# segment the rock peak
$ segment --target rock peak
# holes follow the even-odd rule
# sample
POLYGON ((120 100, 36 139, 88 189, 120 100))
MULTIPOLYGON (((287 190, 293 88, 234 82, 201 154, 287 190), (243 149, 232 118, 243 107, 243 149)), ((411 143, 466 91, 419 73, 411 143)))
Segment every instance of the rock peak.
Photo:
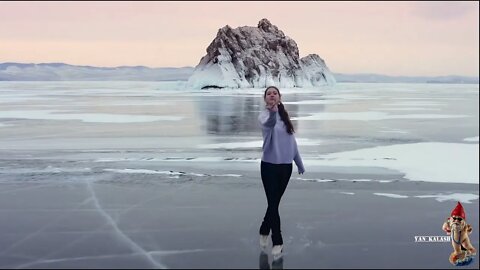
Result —
POLYGON ((278 30, 278 29, 275 25, 271 24, 271 23, 268 19, 264 18, 260 20, 257 27, 262 30, 266 32, 277 32, 278 30))
POLYGON ((266 18, 264 18, 260 20, 257 27, 259 28, 263 28, 265 27, 267 28, 272 26, 271 22, 266 18))
POLYGON ((219 29, 216 36, 207 48, 207 53, 196 67, 193 74, 189 79, 188 84, 194 88, 222 88, 226 87, 237 88, 265 87, 270 84, 280 87, 309 87, 335 83, 335 80, 322 59, 317 55, 310 55, 301 59, 296 42, 287 36, 267 19, 263 18, 258 22, 258 27, 248 26, 233 28, 227 25, 219 29))

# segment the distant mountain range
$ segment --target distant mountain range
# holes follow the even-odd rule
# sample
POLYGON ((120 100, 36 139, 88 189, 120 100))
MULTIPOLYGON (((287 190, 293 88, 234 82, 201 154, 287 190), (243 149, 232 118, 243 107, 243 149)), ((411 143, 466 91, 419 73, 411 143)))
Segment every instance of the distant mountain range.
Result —
MULTIPOLYGON (((9 62, 5 63, 0 63, 0 81, 186 81, 193 73, 194 67, 169 68, 151 68, 143 66, 96 67, 90 66, 80 66, 61 63, 46 63, 34 64, 14 63, 9 62)), ((455 76, 438 76, 434 77, 420 76, 391 76, 376 74, 354 74, 332 73, 337 82, 376 83, 440 83, 463 84, 479 84, 479 77, 455 76)))
POLYGON ((431 83, 454 84, 479 84, 479 77, 472 77, 451 75, 447 76, 434 76, 436 77, 428 76, 392 76, 377 74, 350 74, 334 73, 335 78, 337 82, 347 82, 370 83, 431 83))
POLYGON ((171 68, 151 68, 143 66, 100 67, 71 65, 62 63, 46 63, 34 64, 12 63, 0 63, 0 81, 111 81, 168 81, 187 80, 193 72, 193 67, 171 68))

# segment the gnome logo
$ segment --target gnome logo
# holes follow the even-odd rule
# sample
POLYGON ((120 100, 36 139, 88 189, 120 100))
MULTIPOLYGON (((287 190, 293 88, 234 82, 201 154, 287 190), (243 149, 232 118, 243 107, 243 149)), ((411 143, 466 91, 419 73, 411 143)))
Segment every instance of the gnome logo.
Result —
POLYGON ((446 235, 451 235, 451 240, 453 251, 450 256, 449 260, 453 265, 458 266, 467 265, 471 263, 473 259, 476 254, 476 249, 472 245, 469 238, 469 234, 473 231, 471 225, 466 223, 466 215, 463 207, 459 201, 456 206, 452 211, 451 214, 443 224, 442 229, 448 234, 446 235))

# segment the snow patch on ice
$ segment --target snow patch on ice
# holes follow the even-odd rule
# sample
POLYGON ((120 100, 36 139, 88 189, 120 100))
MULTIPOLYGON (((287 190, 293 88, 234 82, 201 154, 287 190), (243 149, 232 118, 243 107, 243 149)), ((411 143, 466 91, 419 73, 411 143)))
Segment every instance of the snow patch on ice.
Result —
POLYGON ((298 177, 294 179, 306 181, 319 182, 323 183, 326 182, 336 182, 336 180, 326 179, 318 179, 302 178, 298 177))
POLYGON ((320 156, 321 160, 304 160, 305 167, 312 166, 345 166, 350 167, 355 166, 378 167, 382 167, 399 171, 405 173, 405 178, 416 181, 466 183, 479 184, 478 180, 479 170, 479 149, 478 144, 469 144, 429 142, 427 143, 418 143, 383 146, 329 154, 320 156))
POLYGON ((479 142, 479 136, 475 136, 477 137, 473 137, 465 138, 464 141, 471 142, 479 142))
POLYGON ((443 194, 439 193, 441 194, 431 195, 422 195, 416 196, 414 197, 421 198, 436 198, 437 201, 441 202, 450 200, 453 201, 459 201, 462 203, 472 203, 473 200, 478 200, 479 196, 478 194, 463 193, 443 194))
POLYGON ((349 113, 343 112, 335 113, 325 112, 312 114, 308 116, 292 117, 291 120, 347 120, 370 121, 377 120, 400 119, 431 119, 454 118, 458 118, 471 117, 467 115, 453 115, 431 114, 413 114, 397 115, 393 115, 381 112, 369 111, 367 112, 353 112, 349 113))
POLYGON ((162 174, 172 176, 171 178, 179 178, 180 176, 189 175, 203 177, 209 176, 222 177, 242 177, 242 175, 234 174, 227 174, 213 175, 196 173, 188 172, 190 173, 185 172, 167 171, 154 170, 142 169, 104 169, 104 171, 119 173, 134 174, 162 174))
POLYGON ((403 107, 399 108, 381 108, 376 110, 387 111, 428 111, 439 111, 442 109, 436 108, 427 108, 409 107, 403 107))
MULTIPOLYGON (((264 141, 258 140, 257 141, 237 142, 226 143, 210 144, 199 145, 198 148, 207 149, 229 149, 250 148, 261 148, 264 141)), ((297 138, 297 144, 300 145, 308 146, 315 145, 319 145, 322 143, 318 140, 311 140, 304 138, 297 138)))
POLYGON ((393 198, 407 198, 410 196, 396 194, 386 193, 372 193, 375 195, 388 197, 393 198))
POLYGON ((180 121, 185 117, 177 116, 168 116, 140 115, 118 114, 85 113, 67 113, 62 111, 46 110, 14 110, 12 111, 0 111, 0 118, 17 118, 26 119, 49 120, 79 120, 85 122, 108 123, 130 123, 143 122, 166 121, 180 121))
POLYGON ((350 103, 350 101, 344 100, 333 100, 327 99, 329 100, 305 100, 299 101, 285 102, 281 102, 284 104, 291 104, 306 105, 310 105, 329 104, 341 104, 350 103))
POLYGON ((419 101, 408 101, 404 102, 398 102, 387 104, 384 105, 386 106, 441 106, 445 105, 445 103, 437 102, 419 101))

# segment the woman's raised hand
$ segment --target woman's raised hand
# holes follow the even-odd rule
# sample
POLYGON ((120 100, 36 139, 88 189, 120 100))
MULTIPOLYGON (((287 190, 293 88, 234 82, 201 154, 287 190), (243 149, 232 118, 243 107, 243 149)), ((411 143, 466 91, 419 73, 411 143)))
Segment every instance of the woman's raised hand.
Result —
POLYGON ((278 104, 276 103, 272 103, 274 104, 268 104, 267 103, 266 108, 271 111, 276 112, 278 111, 278 104))

